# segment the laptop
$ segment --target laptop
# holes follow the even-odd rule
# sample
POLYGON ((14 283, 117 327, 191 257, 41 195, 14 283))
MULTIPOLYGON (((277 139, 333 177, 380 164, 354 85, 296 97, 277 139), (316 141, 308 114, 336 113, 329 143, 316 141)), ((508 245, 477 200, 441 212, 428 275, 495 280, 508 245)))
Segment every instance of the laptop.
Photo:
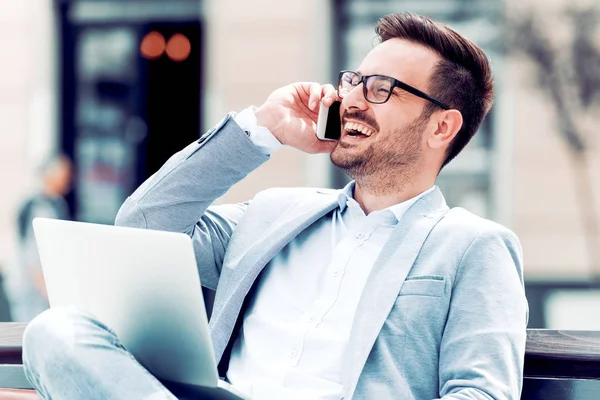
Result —
POLYGON ((35 218, 33 225, 49 300, 51 307, 75 306, 89 313, 114 330, 126 349, 147 369, 169 388, 169 383, 193 387, 212 398, 237 399, 245 397, 226 383, 219 380, 196 262, 191 238, 185 234, 42 218, 35 218))

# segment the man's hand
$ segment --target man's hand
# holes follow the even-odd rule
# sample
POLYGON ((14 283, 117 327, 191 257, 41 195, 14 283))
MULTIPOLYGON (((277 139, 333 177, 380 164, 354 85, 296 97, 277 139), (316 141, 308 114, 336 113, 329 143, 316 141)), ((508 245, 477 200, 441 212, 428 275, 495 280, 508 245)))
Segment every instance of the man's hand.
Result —
POLYGON ((330 106, 334 101, 339 100, 336 92, 332 85, 321 85, 317 83, 304 82, 291 84, 276 90, 268 97, 264 104, 256 110, 256 114, 258 125, 266 127, 282 144, 291 146, 308 153, 331 153, 337 142, 319 140, 315 133, 320 101, 326 106, 330 106))

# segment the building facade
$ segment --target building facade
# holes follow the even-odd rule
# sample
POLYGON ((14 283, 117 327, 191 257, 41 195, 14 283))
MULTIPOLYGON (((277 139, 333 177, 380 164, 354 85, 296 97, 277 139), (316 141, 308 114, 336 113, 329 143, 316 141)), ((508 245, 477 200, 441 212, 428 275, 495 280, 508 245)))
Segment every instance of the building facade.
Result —
MULTIPOLYGON (((279 3, 268 0, 237 1, 233 0, 112 1, 106 0, 54 1, 25 0, 0 2, 0 40, 3 49, 0 78, 0 181, 4 185, 0 199, 0 264, 9 265, 15 242, 14 214, 19 201, 35 185, 35 167, 48 153, 68 149, 83 172, 96 146, 84 145, 91 124, 71 114, 71 128, 65 126, 65 113, 73 113, 84 104, 92 104, 85 116, 94 116, 96 97, 86 97, 84 88, 70 99, 72 107, 64 107, 65 93, 79 83, 65 79, 63 55, 70 42, 65 41, 65 23, 93 28, 121 26, 133 33, 86 40, 91 44, 71 60, 74 67, 81 61, 92 72, 96 61, 115 66, 99 55, 118 55, 117 46, 136 60, 121 71, 136 72, 143 57, 139 54, 142 38, 161 23, 198 20, 199 72, 198 127, 202 132, 215 124, 228 112, 259 105, 273 89, 294 81, 333 82, 339 69, 355 68, 374 43, 376 17, 395 11, 413 11, 446 22, 481 45, 489 54, 496 78, 497 99, 490 115, 469 147, 441 173, 438 183, 452 206, 462 206, 510 227, 519 235, 524 249, 527 282, 588 283, 600 272, 600 266, 591 266, 586 251, 583 224, 573 173, 551 104, 535 83, 535 70, 528 61, 502 51, 506 15, 522 5, 513 0, 419 0, 388 1, 384 0, 291 0, 279 3), (60 14, 69 4, 70 14, 60 14)), ((286 147, 272 155, 272 159, 230 190, 219 202, 242 202, 264 188, 276 186, 342 186, 348 179, 330 165, 327 155, 307 155, 286 147)), ((83 173, 76 187, 80 219, 106 223, 113 217, 116 208, 137 182, 130 179, 102 201, 106 186, 92 186, 83 173)), ((591 135, 590 174, 597 214, 600 219, 600 135, 591 135)), ((107 144, 103 149, 118 165, 128 166, 134 151, 100 135, 107 144)), ((124 138, 147 134, 148 120, 131 120, 122 127, 124 138)), ((104 80, 95 90, 116 102, 122 86, 104 80)), ((566 1, 544 2, 544 12, 560 11, 566 1)), ((125 169, 125 180, 134 169, 125 169)))

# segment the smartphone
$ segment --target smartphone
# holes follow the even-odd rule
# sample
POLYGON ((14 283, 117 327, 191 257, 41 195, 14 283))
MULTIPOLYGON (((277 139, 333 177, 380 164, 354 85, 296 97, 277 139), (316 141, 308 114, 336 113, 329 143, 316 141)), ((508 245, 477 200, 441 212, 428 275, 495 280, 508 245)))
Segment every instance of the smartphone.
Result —
POLYGON ((330 107, 326 107, 321 103, 318 117, 316 135, 321 140, 339 140, 341 135, 340 107, 341 103, 336 100, 330 107))

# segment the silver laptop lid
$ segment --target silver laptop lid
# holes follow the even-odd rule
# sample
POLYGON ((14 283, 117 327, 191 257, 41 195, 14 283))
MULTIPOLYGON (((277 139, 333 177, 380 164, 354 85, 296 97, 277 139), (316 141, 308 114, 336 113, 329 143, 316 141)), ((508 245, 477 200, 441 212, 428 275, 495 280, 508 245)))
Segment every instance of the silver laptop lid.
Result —
POLYGON ((185 234, 75 222, 36 218, 33 225, 51 307, 75 306, 90 313, 114 330, 128 351, 154 375, 160 379, 189 384, 217 387, 218 376, 195 258, 191 239, 185 234))

